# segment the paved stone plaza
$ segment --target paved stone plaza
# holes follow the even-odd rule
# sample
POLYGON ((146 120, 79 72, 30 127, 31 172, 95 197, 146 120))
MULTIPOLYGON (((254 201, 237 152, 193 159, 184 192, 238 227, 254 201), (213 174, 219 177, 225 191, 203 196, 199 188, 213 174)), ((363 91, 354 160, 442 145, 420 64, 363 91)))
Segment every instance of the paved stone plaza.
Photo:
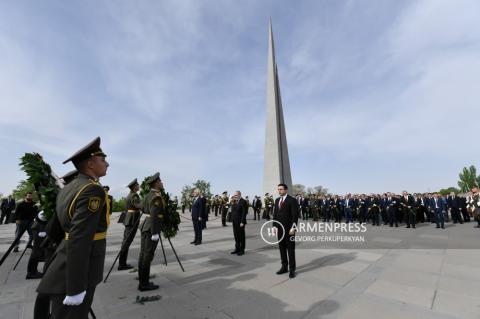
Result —
MULTIPOLYGON (((139 293, 134 273, 114 271, 106 284, 100 284, 97 288, 93 308, 98 318, 322 318, 480 318, 480 249, 460 249, 463 242, 474 248, 478 241, 480 230, 473 228, 473 223, 458 225, 447 224, 446 230, 435 229, 432 224, 420 224, 416 230, 402 228, 394 229, 384 226, 377 228, 368 227, 369 239, 386 245, 384 249, 325 249, 299 244, 297 248, 297 278, 289 279, 287 274, 279 276, 274 273, 280 268, 278 248, 263 243, 259 233, 262 222, 247 220, 247 250, 244 256, 230 255, 234 243, 231 227, 222 227, 219 219, 210 221, 203 235, 203 245, 195 246, 188 244, 193 238, 193 230, 189 220, 182 218, 181 230, 173 242, 187 272, 182 272, 170 248, 165 248, 169 266, 164 265, 160 245, 157 250, 152 271, 156 276, 153 281, 161 286, 158 291, 139 293), (418 243, 423 241, 451 248, 395 249, 409 242, 418 243), (161 295, 161 300, 142 304, 134 303, 137 295, 148 296, 161 295)), ((32 318, 33 304, 38 280, 25 280, 28 252, 15 272, 11 271, 20 253, 12 253, 0 270, 0 319, 32 318)), ((119 249, 124 227, 116 222, 114 217, 109 231, 105 274, 119 249)), ((14 225, 0 225, 0 253, 6 251, 13 237, 14 225)), ((129 262, 135 265, 140 244, 138 234, 130 251, 129 262)))

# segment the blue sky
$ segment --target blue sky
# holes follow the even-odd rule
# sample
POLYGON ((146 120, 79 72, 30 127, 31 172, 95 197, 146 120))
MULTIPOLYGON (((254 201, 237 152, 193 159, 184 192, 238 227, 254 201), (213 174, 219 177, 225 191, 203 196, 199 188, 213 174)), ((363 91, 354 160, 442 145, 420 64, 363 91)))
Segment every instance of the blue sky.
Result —
POLYGON ((480 2, 472 0, 371 1, 175 1, 1 1, 0 7, 0 192, 7 195, 25 175, 18 168, 19 157, 30 151, 40 152, 60 176, 73 168, 62 161, 96 136, 100 136, 111 167, 102 182, 111 186, 114 197, 126 194, 125 184, 159 170, 168 191, 178 194, 182 186, 198 179, 210 180, 213 192, 241 190, 247 194, 261 193, 262 180, 268 38, 268 18, 272 16, 293 181, 310 186, 323 185, 335 193, 401 191, 427 191, 455 185, 462 166, 479 163, 478 131, 480 114, 480 2))

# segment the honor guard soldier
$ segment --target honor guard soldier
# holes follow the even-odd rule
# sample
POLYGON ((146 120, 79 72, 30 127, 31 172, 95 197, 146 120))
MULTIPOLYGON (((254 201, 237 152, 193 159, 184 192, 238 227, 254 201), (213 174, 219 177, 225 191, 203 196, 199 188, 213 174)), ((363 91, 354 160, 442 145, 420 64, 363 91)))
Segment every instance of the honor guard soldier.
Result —
MULTIPOLYGON (((104 189, 107 194, 109 203, 109 207, 113 208, 113 198, 112 196, 108 194, 110 189, 110 187, 106 185, 102 187, 104 188, 104 189)), ((110 214, 112 214, 112 210, 110 210, 110 214)))
POLYGON ((181 202, 181 210, 183 215, 185 212, 186 204, 187 206, 187 201, 185 197, 182 197, 181 202))
MULTIPOLYGON (((62 229, 56 213, 49 219, 45 229, 46 236, 41 245, 44 250, 44 258, 45 262, 43 268, 43 272, 45 273, 58 246, 62 241, 66 233, 62 229)), ((34 308, 34 319, 50 318, 50 299, 49 295, 39 293, 36 298, 34 308)), ((69 172, 60 178, 63 182, 63 185, 67 185, 76 178, 78 174, 77 169, 69 172)))
POLYGON ((109 165, 105 159, 106 156, 100 148, 100 137, 96 139, 69 158, 63 164, 72 161, 79 173, 77 177, 60 191, 57 197, 56 212, 59 221, 65 235, 56 252, 37 289, 38 293, 50 295, 52 318, 57 319, 86 319, 93 301, 96 285, 102 281, 106 248, 106 232, 109 224, 110 212, 108 196, 97 179, 105 175, 109 165))
POLYGON ((165 212, 167 206, 162 197, 160 191, 164 188, 158 172, 147 180, 147 182, 151 188, 149 193, 145 196, 143 207, 144 215, 146 216, 140 228, 141 232, 141 245, 138 265, 139 281, 138 290, 143 291, 155 290, 160 287, 149 281, 150 275, 150 268, 159 239, 161 235, 161 225, 165 212))
POLYGON ((217 195, 215 195, 212 200, 212 207, 216 218, 218 216, 219 206, 219 196, 217 195))
POLYGON ((38 272, 38 264, 40 260, 44 254, 44 249, 41 245, 46 235, 45 228, 48 221, 41 210, 35 218, 32 228, 33 234, 33 244, 32 251, 28 260, 27 273, 26 279, 37 279, 42 278, 42 273, 38 272))
POLYGON ((222 226, 226 227, 227 226, 226 222, 227 220, 227 216, 229 205, 229 201, 230 201, 228 196, 227 191, 226 191, 222 193, 222 197, 220 199, 221 218, 222 222, 222 226))
POLYGON ((141 200, 138 194, 140 187, 136 178, 127 185, 130 191, 126 198, 125 203, 125 214, 124 225, 125 227, 123 240, 119 257, 119 263, 118 270, 125 270, 133 268, 131 265, 127 264, 127 260, 129 248, 135 237, 138 228, 141 208, 141 200))

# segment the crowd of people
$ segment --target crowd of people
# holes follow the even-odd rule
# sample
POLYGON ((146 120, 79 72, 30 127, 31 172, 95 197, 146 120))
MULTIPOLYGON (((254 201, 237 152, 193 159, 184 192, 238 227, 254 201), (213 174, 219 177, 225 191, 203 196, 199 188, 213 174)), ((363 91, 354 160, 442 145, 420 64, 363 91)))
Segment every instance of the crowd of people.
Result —
MULTIPOLYGON (((332 222, 354 222, 369 223, 374 226, 387 225, 391 227, 397 227, 405 222, 407 228, 415 228, 417 223, 423 223, 427 222, 435 224, 437 228, 445 228, 445 222, 450 222, 462 224, 466 222, 477 221, 476 228, 480 227, 480 211, 476 210, 479 205, 479 188, 473 188, 471 192, 460 194, 452 192, 448 195, 442 195, 438 193, 418 193, 410 194, 405 190, 401 195, 389 192, 382 194, 350 194, 344 195, 314 194, 294 194, 299 206, 299 217, 305 220, 332 222)), ((222 194, 205 198, 206 213, 203 220, 208 220, 211 211, 215 217, 222 216, 222 225, 226 226, 226 222, 231 220, 229 213, 236 196, 229 197, 227 191, 222 194)), ((251 203, 247 195, 245 198, 247 205, 253 209, 253 220, 269 220, 273 212, 274 199, 272 195, 266 193, 263 199, 259 196, 254 196, 251 203)), ((192 202, 183 197, 181 204, 182 211, 184 214, 187 207, 191 211, 192 202)))

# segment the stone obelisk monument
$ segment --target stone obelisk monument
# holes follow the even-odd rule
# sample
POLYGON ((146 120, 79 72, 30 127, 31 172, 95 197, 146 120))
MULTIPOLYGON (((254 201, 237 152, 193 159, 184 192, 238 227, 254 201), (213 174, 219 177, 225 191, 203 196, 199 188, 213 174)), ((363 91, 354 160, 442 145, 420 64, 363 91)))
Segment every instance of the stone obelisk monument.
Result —
POLYGON ((277 66, 275 59, 275 51, 272 27, 272 23, 270 19, 269 28, 269 47, 268 58, 267 91, 266 116, 266 128, 264 158, 264 168, 263 193, 277 194, 276 190, 279 183, 286 183, 291 190, 292 182, 288 150, 284 121, 277 66))

